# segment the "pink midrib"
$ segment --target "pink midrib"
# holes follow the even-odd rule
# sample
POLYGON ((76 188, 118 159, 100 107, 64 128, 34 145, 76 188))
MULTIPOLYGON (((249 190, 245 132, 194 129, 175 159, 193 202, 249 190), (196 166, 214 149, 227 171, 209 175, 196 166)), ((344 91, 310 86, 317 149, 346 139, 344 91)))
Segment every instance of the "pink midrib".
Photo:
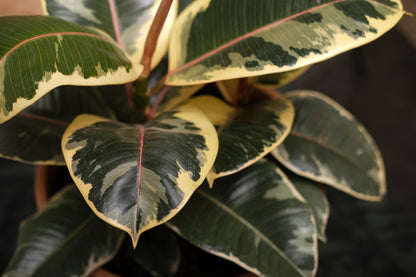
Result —
POLYGON ((117 42, 123 48, 124 48, 122 39, 120 26, 119 22, 119 18, 117 10, 115 3, 115 0, 108 0, 113 26, 117 42))
POLYGON ((57 33, 53 33, 45 34, 37 36, 24 40, 16 45, 12 48, 0 59, 0 63, 2 62, 12 53, 18 48, 27 43, 37 39, 54 36, 63 35, 78 35, 92 37, 114 44, 115 43, 102 37, 94 34, 79 32, 55 32, 57 33))
POLYGON ((136 206, 134 222, 134 233, 138 232, 137 231, 137 219, 139 207, 140 194, 142 178, 142 162, 144 143, 144 134, 145 130, 143 125, 139 124, 137 126, 139 130, 140 136, 139 140, 140 144, 139 146, 138 161, 138 166, 137 164, 138 169, 137 192, 136 206))
MULTIPOLYGON (((317 6, 296 14, 277 21, 269 24, 257 29, 252 31, 229 42, 189 62, 168 73, 167 76, 168 77, 178 72, 194 65, 208 58, 229 47, 245 39, 255 35, 263 31, 285 22, 293 19, 300 16, 311 12, 316 10, 336 3, 348 1, 349 0, 336 0, 334 1, 317 6)), ((370 2, 373 2, 373 0, 366 0, 370 2)))

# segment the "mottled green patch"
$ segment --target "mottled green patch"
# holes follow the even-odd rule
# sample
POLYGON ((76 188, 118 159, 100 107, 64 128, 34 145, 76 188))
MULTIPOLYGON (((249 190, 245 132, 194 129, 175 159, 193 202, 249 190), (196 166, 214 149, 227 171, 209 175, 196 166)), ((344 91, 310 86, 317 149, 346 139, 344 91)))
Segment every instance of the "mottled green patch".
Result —
POLYGON ((365 36, 363 31, 362 31, 358 29, 357 29, 353 32, 352 33, 352 34, 358 37, 364 37, 365 36))
POLYGON ((312 53, 317 54, 322 54, 322 53, 319 49, 309 48, 300 48, 290 47, 290 50, 295 51, 299 56, 304 57, 308 56, 309 55, 312 53))
POLYGON ((315 23, 319 23, 322 21, 323 17, 321 13, 306 13, 306 14, 299 16, 294 19, 295 20, 308 25, 315 23))
POLYGON ((371 18, 384 20, 387 18, 382 14, 376 10, 372 4, 366 1, 343 1, 345 2, 334 3, 334 7, 340 10, 346 16, 351 18, 356 21, 364 23, 368 25, 369 23, 367 16, 371 18))

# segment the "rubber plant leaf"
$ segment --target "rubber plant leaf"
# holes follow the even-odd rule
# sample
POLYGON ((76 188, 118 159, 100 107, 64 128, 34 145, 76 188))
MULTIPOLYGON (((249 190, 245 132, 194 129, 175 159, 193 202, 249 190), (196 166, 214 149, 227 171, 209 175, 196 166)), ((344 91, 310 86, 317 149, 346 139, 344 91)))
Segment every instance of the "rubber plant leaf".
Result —
POLYGON ((52 93, 48 93, 38 101, 10 120, 0 125, 0 157, 6 158, 23 162, 38 164, 61 165, 65 165, 65 163, 61 148, 61 142, 62 136, 70 123, 76 116, 82 113, 90 113, 110 118, 114 116, 104 102, 99 92, 97 87, 87 87, 63 86, 54 89, 52 93))
POLYGON ((178 272, 181 260, 179 240, 175 233, 170 230, 166 226, 162 225, 147 231, 143 233, 140 239, 139 245, 134 251, 130 245, 125 245, 124 251, 133 257, 133 261, 137 264, 142 267, 153 276, 168 276, 173 277, 178 272))
POLYGON ((205 187, 197 191, 183 210, 168 223, 170 227, 187 240, 209 252, 231 261, 260 276, 313 276, 317 266, 317 240, 312 215, 308 206, 300 195, 281 170, 277 169, 275 165, 265 160, 261 160, 253 165, 235 174, 219 179, 218 184, 212 190, 205 187))
POLYGON ((172 85, 189 85, 282 72, 292 70, 321 61, 374 40, 393 27, 403 15, 401 0, 284 0, 280 1, 270 0, 200 0, 192 3, 179 15, 172 32, 172 38, 169 50, 169 74, 166 83, 172 85))
POLYGON ((161 114, 144 125, 130 125, 91 115, 81 115, 72 122, 63 136, 62 147, 67 165, 72 177, 91 209, 106 222, 127 232, 131 237, 135 248, 142 232, 165 222, 175 215, 185 204, 189 198, 202 182, 212 166, 218 150, 218 139, 213 125, 200 111, 190 106, 181 106, 174 110, 161 114))
POLYGON ((232 174, 251 165, 266 155, 283 141, 289 133, 294 119, 294 109, 291 103, 283 97, 273 99, 264 101, 242 108, 231 108, 216 97, 203 97, 202 101, 191 101, 191 103, 202 110, 215 125, 220 126, 218 130, 219 146, 218 154, 212 169, 207 178, 211 187, 215 179, 232 174))
POLYGON ((81 195, 74 185, 70 185, 62 190, 39 212, 32 217, 24 221, 19 230, 17 248, 11 261, 2 276, 7 277, 19 276, 26 277, 60 276, 64 277, 79 276, 87 276, 112 258, 117 252, 120 247, 125 236, 123 232, 105 223, 93 214, 83 200, 81 195))
MULTIPOLYGON (((45 14, 58 17, 74 23, 99 29, 105 32, 118 42, 120 46, 126 50, 133 60, 139 63, 142 57, 146 38, 161 1, 161 0, 87 0, 72 2, 74 1, 51 0, 41 0, 45 14)), ((171 29, 176 18, 178 6, 178 1, 173 1, 172 5, 158 40, 156 50, 152 59, 152 69, 156 66, 167 52, 171 29)))
POLYGON ((62 85, 101 85, 123 83, 135 80, 141 72, 142 67, 132 62, 128 56, 112 39, 101 33, 54 17, 38 16, 14 16, 0 18, 0 35, 5 38, 0 42, 0 122, 4 122, 32 104, 52 89, 62 85))
POLYGON ((386 185, 384 165, 380 152, 369 133, 351 114, 338 104, 324 95, 311 91, 294 91, 285 95, 294 105, 297 112, 291 133, 282 144, 271 152, 276 159, 289 169, 299 175, 334 187, 359 198, 375 201, 381 200, 386 191, 386 185))
POLYGON ((255 77, 252 77, 251 81, 253 82, 256 87, 265 88, 265 89, 276 88, 283 86, 289 83, 303 74, 310 68, 309 66, 305 66, 297 69, 285 72, 280 73, 268 74, 255 77))
POLYGON ((194 85, 196 86, 178 87, 173 87, 167 86, 162 89, 150 99, 152 113, 156 115, 162 112, 167 111, 176 107, 182 104, 203 87, 205 85, 194 85))
POLYGON ((305 178, 299 176, 289 172, 285 172, 290 181, 305 199, 312 211, 314 219, 316 226, 318 238, 325 243, 327 240, 325 232, 327 225, 330 209, 328 200, 325 192, 325 188, 320 184, 305 178))

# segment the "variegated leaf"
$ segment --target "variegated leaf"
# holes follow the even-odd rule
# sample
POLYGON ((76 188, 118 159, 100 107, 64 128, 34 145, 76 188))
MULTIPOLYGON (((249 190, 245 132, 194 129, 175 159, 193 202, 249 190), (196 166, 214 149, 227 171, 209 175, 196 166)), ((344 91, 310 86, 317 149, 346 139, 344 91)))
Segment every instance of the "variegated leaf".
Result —
POLYGON ((316 226, 318 238, 325 243, 327 239, 325 232, 329 216, 330 209, 327 197, 323 187, 319 184, 310 180, 296 175, 292 173, 287 173, 287 176, 291 182, 300 193, 306 200, 313 214, 316 226))
POLYGON ((169 51, 169 76, 166 82, 171 85, 188 85, 288 71, 327 59, 333 56, 376 39, 396 24, 403 14, 401 0, 233 0, 200 0, 192 3, 179 16, 172 32, 172 39, 169 51))
POLYGON ((166 87, 159 92, 150 99, 152 111, 156 115, 162 112, 167 111, 176 107, 183 103, 203 87, 203 85, 195 85, 197 86, 181 87, 166 87))
POLYGON ((65 188, 38 213, 24 222, 20 227, 17 248, 11 261, 2 277, 34 277, 57 276, 63 277, 82 276, 87 276, 112 258, 120 247, 125 236, 123 232, 105 223, 93 214, 83 200, 81 195, 74 185, 65 188))
POLYGON ((78 115, 82 113, 90 113, 109 118, 113 116, 111 112, 103 100, 99 92, 97 87, 86 87, 64 86, 55 89, 25 110, 10 120, 0 125, 0 157, 25 162, 39 164, 64 165, 65 163, 61 148, 61 140, 65 130, 73 119, 78 115))
POLYGON ((294 104, 296 111, 296 117, 290 134, 282 144, 271 152, 282 164, 297 174, 332 186, 356 197, 368 200, 377 201, 381 199, 386 191, 384 164, 379 150, 368 132, 351 114, 338 104, 324 95, 311 91, 295 91, 285 95, 294 104))
MULTIPOLYGON (((215 179, 232 174, 249 166, 257 161, 266 155, 283 141, 289 133, 294 119, 294 109, 292 104, 283 97, 273 99, 264 101, 243 108, 235 109, 232 115, 218 130, 219 142, 219 147, 218 154, 213 167, 207 178, 210 185, 212 185, 215 179)), ((222 109, 221 113, 228 110, 222 109)))
POLYGON ((305 66, 298 69, 280 73, 269 74, 263 75, 257 77, 253 77, 251 81, 258 87, 265 88, 274 88, 283 86, 287 84, 300 76, 304 73, 309 69, 309 66, 305 66))
POLYGON ((269 162, 262 160, 238 173, 218 180, 218 185, 212 189, 198 189, 184 209, 168 223, 169 227, 194 244, 211 253, 229 260, 260 276, 313 276, 317 266, 317 239, 311 213, 305 201, 282 172, 269 162))
POLYGON ((187 103, 188 104, 196 107, 203 112, 212 123, 218 128, 226 124, 229 119, 232 118, 236 110, 221 100, 213 96, 207 95, 201 95, 203 96, 198 96, 190 99, 187 103))
POLYGON ((63 137, 62 146, 66 162, 74 180, 89 206, 98 216, 107 222, 129 233, 135 247, 141 233, 170 219, 183 207, 193 193, 202 182, 213 164, 218 148, 218 139, 214 127, 200 111, 190 106, 182 106, 174 110, 161 114, 144 125, 130 125, 90 115, 82 115, 76 118, 68 128, 63 137))
POLYGON ((6 121, 28 106, 32 104, 55 87, 63 85, 100 85, 124 83, 135 80, 140 74, 143 67, 132 62, 124 51, 116 45, 112 39, 101 33, 54 17, 38 16, 15 16, 0 18, 0 34, 2 38, 0 45, 0 122, 6 121))
MULTIPOLYGON (((136 62, 140 62, 142 57, 146 38, 155 15, 162 0, 84 0, 80 1, 54 0, 41 0, 44 10, 46 14, 59 17, 71 22, 100 29, 107 33, 123 47, 136 62)), ((155 53, 152 60, 152 68, 156 66, 166 53, 170 36, 171 29, 176 17, 178 5, 178 1, 174 1, 161 33, 159 37, 155 53)))

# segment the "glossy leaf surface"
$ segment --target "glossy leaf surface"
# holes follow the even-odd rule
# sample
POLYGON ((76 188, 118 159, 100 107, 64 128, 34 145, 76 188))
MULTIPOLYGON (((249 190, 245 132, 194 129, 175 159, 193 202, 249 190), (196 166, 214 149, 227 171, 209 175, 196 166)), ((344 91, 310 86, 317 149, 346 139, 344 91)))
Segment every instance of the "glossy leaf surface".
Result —
POLYGON ((41 164, 64 165, 65 163, 61 148, 61 140, 65 130, 73 119, 78 115, 82 113, 90 113, 109 118, 113 116, 111 112, 103 100, 96 87, 83 87, 64 86, 55 89, 43 97, 38 101, 10 120, 0 125, 0 156, 6 158, 30 163, 41 164))
POLYGON ((247 107, 236 109, 232 115, 218 131, 219 141, 219 146, 218 155, 211 171, 207 178, 211 186, 215 178, 229 175, 249 166, 266 155, 283 141, 289 133, 294 119, 294 109, 292 104, 285 98, 282 97, 269 100, 263 101, 247 107))
POLYGON ((194 2, 184 10, 178 18, 173 31, 170 49, 169 77, 166 82, 171 85, 188 85, 288 71, 327 59, 333 56, 376 39, 396 24, 403 14, 400 0, 307 0, 202 0, 194 2))
POLYGON ((330 209, 327 197, 323 187, 319 184, 305 178, 300 177, 292 173, 287 175, 291 182, 305 199, 312 211, 315 221, 317 232, 318 237, 321 241, 326 242, 326 236, 325 232, 329 215, 330 209))
MULTIPOLYGON (((162 0, 86 0, 74 2, 73 1, 51 0, 41 0, 46 14, 59 17, 68 21, 102 30, 108 34, 122 46, 136 62, 140 62, 143 52, 145 41, 154 17, 162 0)), ((167 51, 171 28, 176 17, 178 1, 174 1, 159 38, 157 47, 152 62, 152 67, 156 66, 160 61, 167 51)))
POLYGON ((6 121, 28 106, 32 104, 52 89, 62 85, 100 85, 124 83, 135 80, 141 72, 141 66, 132 62, 125 52, 115 44, 113 40, 100 32, 71 23, 55 17, 35 16, 0 17, 0 35, 2 39, 0 45, 0 122, 6 121))
POLYGON ((182 106, 174 110, 162 114, 150 121, 144 125, 130 125, 90 115, 81 115, 74 120, 65 132, 62 145, 66 162, 73 178, 88 204, 97 215, 107 222, 129 233, 135 247, 142 232, 168 220, 178 212, 201 183, 212 166, 218 149, 218 140, 214 127, 200 111, 190 106, 182 106))
POLYGON ((280 146, 271 152, 282 164, 297 174, 335 187, 356 197, 373 201, 380 200, 386 191, 386 186, 384 166, 382 158, 378 148, 369 134, 365 129, 351 114, 338 104, 324 95, 311 91, 295 91, 285 95, 294 104, 296 111, 296 117, 290 134, 280 146))
POLYGON ((181 87, 166 87, 150 99, 152 107, 154 114, 158 114, 162 112, 167 111, 178 106, 178 105, 182 104, 203 87, 203 85, 195 85, 197 86, 181 87))
POLYGON ((263 160, 237 173, 218 180, 218 184, 211 190, 206 187, 198 190, 183 210, 168 223, 175 231, 189 241, 207 251, 236 263, 252 272, 262 276, 312 276, 316 270, 317 246, 315 228, 309 208, 300 195, 282 172, 271 163, 263 160))
POLYGON ((308 70, 310 68, 307 66, 301 68, 285 72, 279 73, 270 74, 262 75, 257 77, 253 77, 253 82, 254 82, 256 86, 266 88, 275 88, 283 86, 287 84, 300 76, 308 70))
POLYGON ((38 213, 24 222, 20 227, 17 248, 11 262, 2 277, 29 277, 60 276, 64 277, 81 276, 87 276, 112 258, 118 250, 125 236, 123 232, 107 224, 94 215, 85 203, 77 188, 73 185, 63 189, 59 194, 38 213))

